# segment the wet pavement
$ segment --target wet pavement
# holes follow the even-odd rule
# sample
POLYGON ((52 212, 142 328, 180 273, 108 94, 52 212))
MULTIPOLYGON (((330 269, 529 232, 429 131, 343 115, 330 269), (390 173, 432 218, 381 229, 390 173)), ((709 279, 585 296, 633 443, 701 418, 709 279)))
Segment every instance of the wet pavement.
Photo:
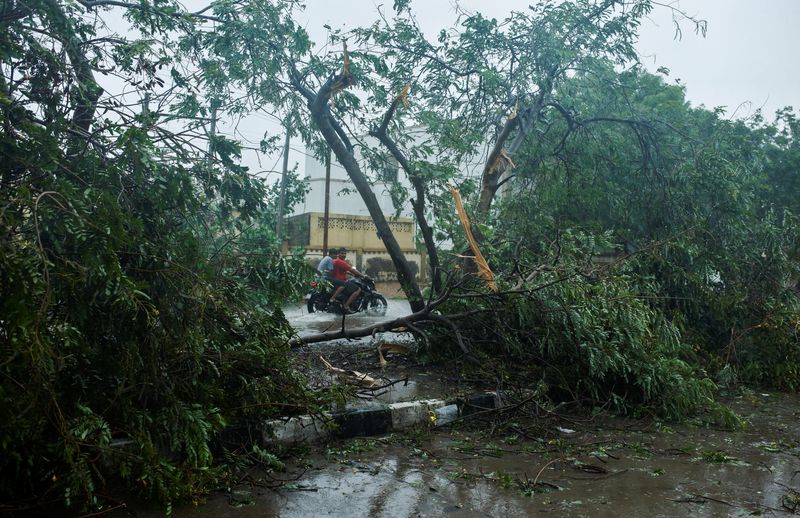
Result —
POLYGON ((300 336, 327 331, 335 331, 340 330, 344 320, 345 329, 353 329, 363 327, 380 322, 397 318, 410 314, 410 307, 407 301, 400 299, 388 299, 387 312, 385 316, 374 315, 364 312, 352 314, 345 317, 332 313, 322 312, 308 313, 307 309, 305 304, 297 304, 284 307, 283 311, 291 325, 295 328, 300 336))
MULTIPOLYGON (((551 418, 533 421, 524 417, 501 432, 489 433, 496 424, 486 421, 486 429, 468 425, 466 430, 426 431, 409 440, 408 435, 347 441, 305 458, 301 477, 280 490, 251 490, 245 502, 233 501, 236 516, 413 516, 523 516, 547 513, 557 516, 778 516, 800 513, 800 396, 746 392, 729 403, 747 421, 747 428, 733 432, 700 426, 663 424, 606 417, 572 422, 551 418)), ((361 368, 386 380, 409 379, 409 384, 393 386, 385 402, 468 392, 472 387, 415 365, 400 363, 384 372, 371 360, 376 339, 368 338, 358 341, 318 344, 299 354, 310 359, 321 353, 331 356, 340 364, 361 368)), ((300 308, 286 314, 301 334, 341 325, 341 315, 307 314, 300 308)), ((230 499, 214 498, 209 502, 215 515, 223 515, 231 509, 230 499)), ((410 312, 406 302, 390 300, 388 319, 410 312)), ((361 327, 382 317, 347 316, 346 326, 361 327)))
POLYGON ((689 425, 669 425, 653 421, 636 421, 616 418, 572 419, 550 417, 534 420, 522 415, 491 432, 495 424, 489 421, 449 430, 424 430, 381 438, 366 438, 327 444, 293 462, 285 472, 252 476, 251 483, 211 496, 206 504, 175 509, 177 517, 271 516, 292 517, 327 516, 365 517, 482 516, 638 516, 668 517, 789 516, 800 510, 800 397, 751 393, 731 401, 731 406, 749 423, 746 429, 735 432, 689 425), (277 484, 276 479, 286 481, 282 487, 269 489, 277 484))

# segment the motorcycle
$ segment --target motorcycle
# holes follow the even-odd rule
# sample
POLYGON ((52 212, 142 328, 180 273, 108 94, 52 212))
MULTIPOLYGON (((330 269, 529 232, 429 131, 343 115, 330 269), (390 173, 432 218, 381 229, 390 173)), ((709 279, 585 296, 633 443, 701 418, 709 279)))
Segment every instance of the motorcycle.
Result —
MULTIPOLYGON (((388 305, 386 299, 376 291, 374 280, 367 278, 355 278, 351 280, 362 290, 358 298, 353 302, 350 309, 355 313, 364 312, 371 315, 382 316, 386 314, 388 305)), ((333 289, 332 285, 328 282, 323 281, 311 282, 311 290, 307 297, 307 308, 309 313, 320 312, 324 311, 329 313, 344 314, 343 302, 348 295, 340 294, 334 302, 329 302, 333 289)))

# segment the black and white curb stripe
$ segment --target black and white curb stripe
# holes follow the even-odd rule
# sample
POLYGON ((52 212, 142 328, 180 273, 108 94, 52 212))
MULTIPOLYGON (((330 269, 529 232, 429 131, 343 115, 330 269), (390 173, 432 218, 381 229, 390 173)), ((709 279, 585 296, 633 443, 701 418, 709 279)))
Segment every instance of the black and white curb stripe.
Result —
POLYGON ((459 400, 449 401, 433 399, 394 403, 381 406, 327 414, 322 417, 301 416, 284 419, 277 419, 266 422, 263 438, 266 444, 288 444, 317 441, 327 438, 344 438, 380 435, 425 423, 439 425, 447 424, 460 417, 500 407, 498 394, 490 392, 475 395, 459 400))

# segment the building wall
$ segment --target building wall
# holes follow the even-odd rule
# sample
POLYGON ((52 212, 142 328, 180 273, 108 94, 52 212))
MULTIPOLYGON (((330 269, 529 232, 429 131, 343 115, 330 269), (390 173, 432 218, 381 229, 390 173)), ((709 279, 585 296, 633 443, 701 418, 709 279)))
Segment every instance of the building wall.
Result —
MULTIPOLYGON (((329 210, 331 214, 342 214, 362 216, 369 216, 369 213, 360 195, 349 178, 333 178, 333 173, 330 183, 330 206, 329 210)), ((322 177, 308 177, 310 190, 306 195, 304 203, 296 206, 295 213, 324 212, 325 179, 323 170, 322 177)), ((382 212, 387 215, 394 215, 395 211, 389 192, 387 184, 383 182, 374 182, 373 190, 379 203, 382 212)), ((410 217, 413 213, 408 206, 400 214, 405 217, 410 217)))
MULTIPOLYGON (((328 219, 328 247, 345 247, 351 250, 360 250, 364 252, 385 252, 385 247, 378 235, 376 226, 371 218, 367 216, 362 216, 331 213, 328 219)), ((321 250, 323 246, 325 225, 324 214, 319 212, 314 212, 290 217, 288 221, 289 246, 300 246, 310 250, 321 250)), ((414 240, 414 222, 411 218, 402 217, 389 219, 388 223, 399 245, 404 252, 415 252, 416 248, 414 240)))
MULTIPOLYGON (((376 227, 371 217, 341 214, 330 214, 328 225, 328 248, 348 248, 348 261, 360 271, 367 273, 377 281, 388 282, 396 280, 396 273, 383 243, 378 236, 376 227)), ((288 224, 288 246, 304 248, 310 263, 315 266, 322 257, 324 234, 324 213, 313 212, 290 217, 288 224)), ((413 264, 419 279, 424 281, 426 273, 422 267, 422 256, 417 252, 414 240, 414 221, 410 218, 391 218, 389 224, 408 261, 413 264)))
MULTIPOLYGON (((332 156, 330 172, 330 213, 369 216, 367 209, 344 168, 332 156)), ((295 214, 324 211, 325 193, 325 163, 307 154, 305 165, 305 177, 309 181, 310 189, 303 204, 296 205, 295 214)), ((374 137, 365 136, 358 139, 354 151, 355 157, 366 176, 373 182, 373 190, 384 214, 393 216, 396 212, 389 193, 390 183, 380 181, 379 174, 372 170, 362 152, 364 146, 374 150, 382 150, 382 146, 374 137)), ((489 150, 492 144, 492 139, 487 134, 487 142, 470 157, 461 159, 460 174, 462 178, 479 178, 482 173, 489 150)), ((435 149, 435 139, 421 126, 404 128, 405 145, 413 147, 425 145, 435 149)), ((410 202, 400 208, 399 217, 414 217, 410 202)), ((397 182, 409 190, 411 186, 404 172, 400 171, 397 177, 397 182)), ((498 196, 507 196, 510 192, 510 182, 501 186, 498 196)), ((432 156, 428 160, 437 160, 432 156)))
MULTIPOLYGON (((330 179, 330 213, 369 216, 368 210, 345 170, 332 155, 330 179)), ((306 156, 305 175, 311 187, 303 204, 298 204, 295 208, 295 214, 324 211, 325 177, 325 163, 311 156, 306 156)), ((396 212, 389 192, 390 184, 377 178, 375 172, 371 170, 361 151, 362 147, 358 145, 355 150, 356 159, 366 176, 373 180, 373 190, 384 214, 393 216, 396 212)), ((417 144, 425 141, 430 137, 420 128, 408 128, 407 133, 417 144)), ((374 137, 366 136, 359 140, 372 149, 380 149, 381 145, 374 137)), ((400 210, 400 217, 413 217, 413 210, 408 202, 400 210)), ((404 172, 397 174, 397 181, 406 188, 411 187, 404 172)))

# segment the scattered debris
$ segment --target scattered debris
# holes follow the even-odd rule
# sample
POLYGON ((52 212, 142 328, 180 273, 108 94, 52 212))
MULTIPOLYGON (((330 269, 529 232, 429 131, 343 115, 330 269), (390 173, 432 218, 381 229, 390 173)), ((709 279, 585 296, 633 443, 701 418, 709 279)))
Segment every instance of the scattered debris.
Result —
POLYGON ((389 343, 381 341, 378 346, 377 349, 379 360, 379 365, 384 369, 388 363, 385 358, 384 354, 392 353, 396 354, 407 355, 411 354, 411 350, 408 346, 398 343, 389 343))
POLYGON ((363 387, 371 388, 380 386, 380 382, 367 374, 352 370, 345 370, 332 365, 320 355, 320 359, 328 370, 336 374, 343 382, 357 385, 363 387))

